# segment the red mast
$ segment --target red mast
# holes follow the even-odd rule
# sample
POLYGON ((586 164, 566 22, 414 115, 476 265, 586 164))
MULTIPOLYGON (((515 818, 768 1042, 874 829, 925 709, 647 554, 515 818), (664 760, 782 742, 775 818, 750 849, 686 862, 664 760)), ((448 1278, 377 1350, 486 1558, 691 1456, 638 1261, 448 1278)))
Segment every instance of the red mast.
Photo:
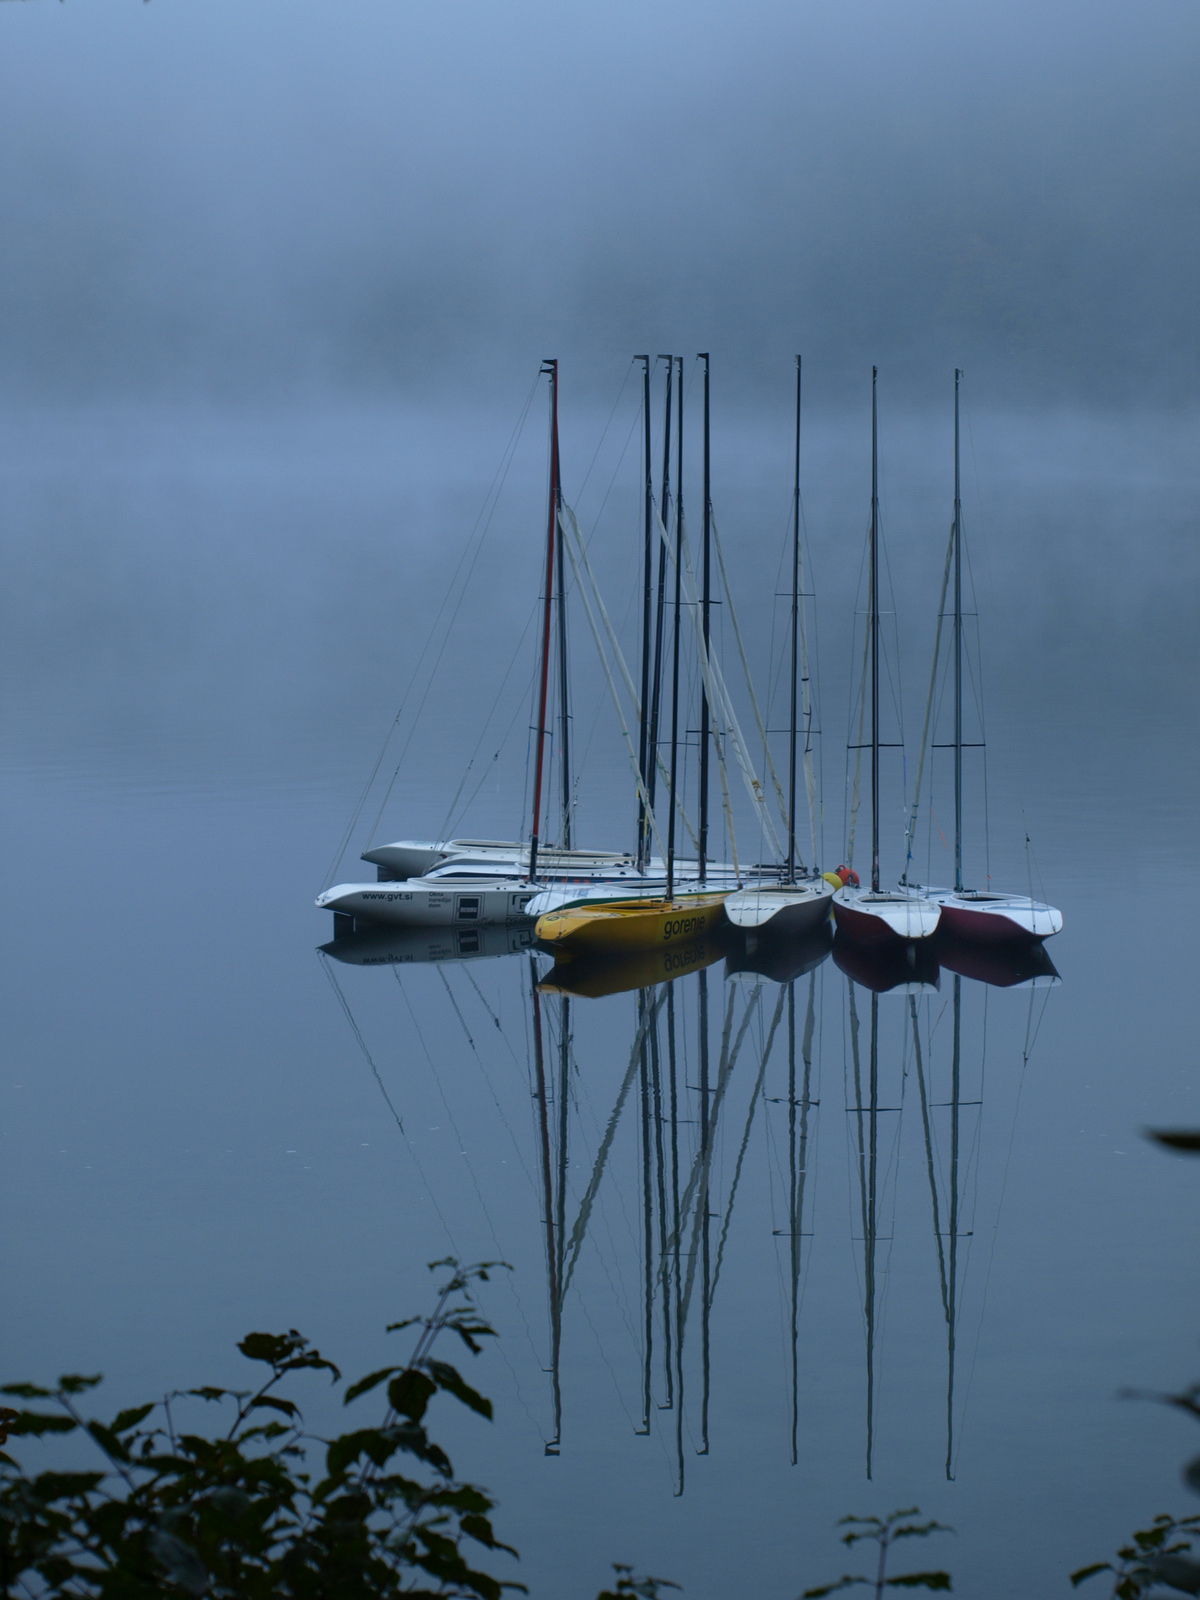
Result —
POLYGON ((551 632, 555 540, 559 492, 559 463, 557 409, 557 359, 543 362, 542 370, 550 379, 551 425, 551 455, 543 634, 538 717, 536 731, 537 739, 529 875, 531 881, 536 880, 536 874, 546 726, 546 713, 551 632))

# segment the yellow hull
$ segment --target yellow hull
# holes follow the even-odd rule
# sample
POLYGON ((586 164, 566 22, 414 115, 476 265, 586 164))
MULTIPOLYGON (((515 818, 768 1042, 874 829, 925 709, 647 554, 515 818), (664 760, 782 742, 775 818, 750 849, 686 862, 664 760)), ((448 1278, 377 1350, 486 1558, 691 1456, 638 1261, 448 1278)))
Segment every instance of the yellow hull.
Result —
POLYGON ((726 922, 722 905, 727 892, 663 899, 584 904, 547 913, 538 919, 534 932, 539 942, 557 951, 617 954, 626 951, 660 948, 691 943, 704 938, 726 922))

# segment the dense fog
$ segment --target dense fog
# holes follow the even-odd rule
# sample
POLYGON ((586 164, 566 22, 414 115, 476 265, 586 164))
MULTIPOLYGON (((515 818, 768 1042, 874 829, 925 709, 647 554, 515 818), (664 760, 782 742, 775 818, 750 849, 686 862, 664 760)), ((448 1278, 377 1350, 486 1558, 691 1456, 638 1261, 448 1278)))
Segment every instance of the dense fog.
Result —
POLYGON ((864 0, 832 8, 813 3, 552 5, 543 0, 417 8, 373 0, 70 2, 5 6, 0 18, 2 382, 15 397, 197 392, 225 399, 319 391, 490 392, 544 353, 574 364, 574 385, 601 393, 635 350, 711 348, 731 384, 752 399, 796 349, 810 357, 815 394, 850 402, 872 360, 891 371, 895 393, 929 400, 955 363, 972 369, 979 397, 1007 403, 1194 403, 1200 369, 1194 287, 1200 123, 1194 82, 1200 17, 1192 0, 1161 0, 1150 6, 921 3, 898 8, 864 0))

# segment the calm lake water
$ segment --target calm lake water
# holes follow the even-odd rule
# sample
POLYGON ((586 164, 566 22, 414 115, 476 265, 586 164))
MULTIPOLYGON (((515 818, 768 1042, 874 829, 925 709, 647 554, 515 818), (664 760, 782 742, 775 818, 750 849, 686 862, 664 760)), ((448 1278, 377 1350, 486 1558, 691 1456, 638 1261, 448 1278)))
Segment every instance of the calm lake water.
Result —
MULTIPOLYGON (((316 951, 333 930, 313 905, 469 536, 514 418, 450 419, 466 448, 448 449, 446 418, 350 411, 288 415, 51 413, 7 418, 2 449, 5 906, 3 1130, 3 1369, 10 1379, 103 1369, 113 1405, 184 1383, 237 1381, 247 1329, 299 1327, 354 1375, 393 1352, 383 1325, 430 1302, 427 1261, 449 1254, 511 1263, 482 1293, 501 1338, 470 1375, 496 1402, 496 1424, 445 1417, 456 1468, 500 1493, 499 1524, 534 1595, 592 1596, 616 1559, 673 1579, 699 1599, 749 1592, 783 1599, 845 1570, 835 1519, 915 1503, 958 1533, 918 1552, 971 1597, 1069 1593, 1066 1575, 1161 1509, 1192 1510, 1177 1470, 1195 1439, 1172 1414, 1115 1398, 1122 1385, 1179 1385, 1199 1372, 1195 1168, 1148 1146, 1142 1127, 1196 1122, 1194 919, 1198 883, 1194 463, 1187 418, 977 417, 970 500, 988 689, 990 870, 1019 889, 1034 871, 1067 924, 1050 946, 1060 986, 1002 989, 965 979, 875 1000, 828 959, 788 985, 717 962, 667 985, 584 1000, 534 990, 552 963, 528 952, 445 960, 332 961, 316 951), (874 1028, 877 1114, 867 1112, 874 1028)), ((427 662, 403 710, 433 688, 376 833, 373 796, 341 868, 371 841, 437 832, 473 757, 467 828, 503 838, 520 829, 544 444, 540 433, 515 464, 435 675, 427 662)), ((818 608, 827 861, 840 860, 851 631, 865 517, 862 418, 814 421, 806 509, 818 608)), ((946 526, 946 418, 915 417, 887 433, 885 496, 910 750, 919 728, 946 526)), ((718 510, 764 682, 782 643, 776 573, 790 490, 786 417, 727 429, 718 510)), ((573 660, 584 838, 625 846, 633 829, 627 779, 581 627, 573 660)), ((629 413, 577 500, 621 624, 637 565, 629 413)), ((894 763, 884 868, 897 871, 903 809, 894 763)), ((314 1383, 307 1414, 319 1432, 337 1415, 314 1383)), ((926 828, 934 850, 951 811, 942 788, 926 828)), ((586 466, 604 417, 571 447, 586 466)), ((971 801, 976 871, 986 818, 971 801)))

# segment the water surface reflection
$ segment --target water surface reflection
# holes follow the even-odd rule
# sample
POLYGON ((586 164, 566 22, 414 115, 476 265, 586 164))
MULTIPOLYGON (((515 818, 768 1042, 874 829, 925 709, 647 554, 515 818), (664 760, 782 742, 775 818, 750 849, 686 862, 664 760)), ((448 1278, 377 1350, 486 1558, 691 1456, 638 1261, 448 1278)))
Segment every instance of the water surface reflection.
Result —
MULTIPOLYGON (((983 950, 946 938, 870 952, 834 937, 831 927, 800 941, 724 932, 676 950, 550 963, 520 927, 448 929, 437 936, 362 927, 321 947, 321 955, 354 966, 389 965, 419 1036, 423 1027, 401 969, 430 963, 495 1101, 494 1139, 512 1130, 511 1071, 504 1091, 497 1056, 524 1035, 522 1073, 532 1118, 518 1145, 528 1188, 524 1213, 544 1260, 545 1332, 533 1342, 545 1377, 544 1452, 558 1457, 593 1419, 594 1396, 575 1408, 564 1398, 582 1337, 604 1326, 600 1349, 635 1437, 655 1435, 668 1447, 674 1494, 685 1493, 692 1461, 722 1447, 712 1424, 713 1396, 732 1360, 721 1322, 721 1295, 745 1292, 728 1271, 748 1232, 771 1238, 784 1335, 777 1367, 756 1374, 764 1389, 787 1398, 775 1406, 777 1443, 795 1465, 805 1449, 828 1448, 805 1413, 830 1328, 829 1309, 806 1292, 818 1221, 815 1173, 831 1124, 821 1136, 822 1085, 842 1084, 827 1161, 841 1166, 846 1203, 819 1207, 820 1230, 839 1247, 857 1284, 861 1377, 859 1414, 840 1418, 846 1437, 861 1435, 861 1472, 876 1475, 881 1364, 898 1229, 919 1243, 942 1329, 944 1421, 927 1409, 923 1426, 944 1429, 944 1475, 953 1479, 966 1396, 958 1377, 958 1349, 972 1276, 972 1242, 982 1219, 994 1246, 1003 1189, 993 1178, 1015 1134, 1015 1101, 988 1123, 984 1117, 989 1056, 1005 1074, 1024 1074, 1057 973, 1041 944, 983 950), (487 1000, 475 974, 487 963, 494 1000, 487 1000), (985 1217, 980 1217, 980 1176, 986 1168, 985 1217), (920 1176, 918 1186, 904 1183, 905 1162, 920 1176), (493 1027, 477 1027, 479 1001, 493 1027), (994 1001, 991 990, 1024 991, 994 1001)), ((344 989, 326 960, 338 1001, 412 1154, 416 1150, 344 989)), ((978 1343, 983 1300, 975 1297, 971 1332, 978 1343)))

